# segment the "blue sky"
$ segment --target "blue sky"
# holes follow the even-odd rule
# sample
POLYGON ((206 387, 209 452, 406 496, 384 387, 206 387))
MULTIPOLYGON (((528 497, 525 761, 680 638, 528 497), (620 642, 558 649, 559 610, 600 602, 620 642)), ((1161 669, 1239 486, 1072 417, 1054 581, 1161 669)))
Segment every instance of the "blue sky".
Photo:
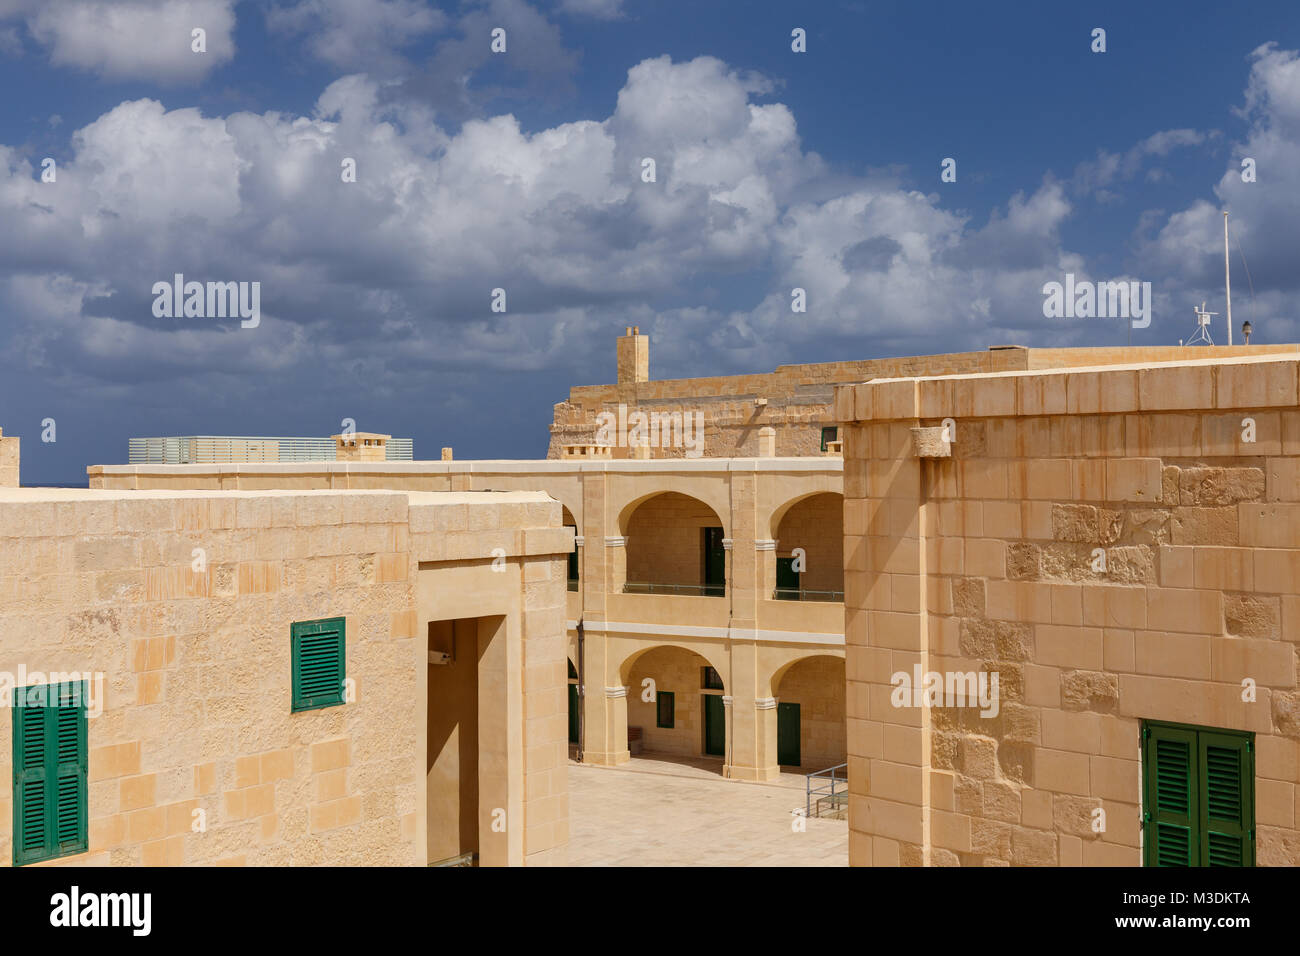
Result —
POLYGON ((1174 344, 1193 330, 1192 306, 1204 299, 1222 313, 1222 208, 1233 213, 1234 320, 1251 319, 1259 342, 1297 341, 1297 232, 1300 221, 1300 9, 1293 4, 1128 3, 654 2, 632 0, 492 1, 433 4, 415 0, 63 0, 0 0, 0 276, 0 428, 23 437, 23 482, 79 482, 88 463, 124 461, 128 436, 193 433, 327 435, 350 417, 362 428, 413 437, 421 457, 453 444, 459 458, 544 455, 552 407, 571 386, 613 379, 613 338, 629 323, 651 333, 654 377, 750 372, 788 363, 957 350, 1010 342, 1044 346, 1124 344, 1131 332, 1120 320, 1044 319, 1042 285, 1065 276, 1152 282, 1155 321, 1131 333, 1134 344, 1174 344), (179 272, 199 280, 261 282, 261 323, 153 316, 151 286, 179 272), (791 314, 790 290, 807 289, 808 312, 791 314), (191 27, 207 29, 207 53, 190 51, 191 27), (358 182, 341 183, 341 158, 357 159, 358 182), (506 289, 507 313, 490 312, 491 289, 506 289), (957 182, 939 181, 944 157, 957 159, 957 182), (492 28, 506 29, 506 53, 489 51, 492 28), (791 52, 792 28, 807 30, 807 53, 791 52), (643 157, 656 158, 657 182, 640 181, 643 157), (1244 156, 1257 160, 1257 182, 1240 181, 1244 156), (44 418, 56 419, 57 442, 39 441, 44 418), (1106 29, 1106 53, 1090 51, 1093 28, 1106 29), (40 181, 44 157, 56 159, 56 182, 40 181))

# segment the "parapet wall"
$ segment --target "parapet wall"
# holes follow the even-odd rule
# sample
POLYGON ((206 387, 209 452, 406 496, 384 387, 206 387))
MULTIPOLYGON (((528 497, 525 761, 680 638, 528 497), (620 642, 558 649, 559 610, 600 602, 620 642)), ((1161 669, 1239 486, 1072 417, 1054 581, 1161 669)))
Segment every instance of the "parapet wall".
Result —
POLYGON ((1254 853, 1260 865, 1300 865, 1300 692, 1296 692, 1300 626, 1300 359, 1288 356, 877 381, 837 389, 835 414, 844 425, 845 552, 851 862, 858 865, 1138 865, 1144 844, 1141 739, 1144 719, 1254 733, 1254 853), (986 716, 971 706, 911 706, 893 693, 918 666, 921 673, 999 675, 1001 706, 986 716))
MULTIPOLYGON (((565 445, 594 445, 601 412, 616 413, 620 404, 649 413, 699 413, 704 425, 703 455, 707 457, 759 457, 759 428, 774 428, 777 456, 821 456, 822 428, 837 424, 831 406, 836 385, 905 376, 940 376, 1127 363, 1169 362, 1193 354, 1199 358, 1236 357, 1298 351, 1295 345, 1186 348, 1179 347, 1034 349, 1004 346, 983 351, 782 366, 772 372, 746 375, 647 381, 620 380, 620 384, 572 387, 568 401, 556 404, 547 458, 560 458, 565 445)), ((652 447, 651 458, 685 457, 683 447, 652 447)), ((622 448, 615 448, 614 458, 627 457, 622 448)))

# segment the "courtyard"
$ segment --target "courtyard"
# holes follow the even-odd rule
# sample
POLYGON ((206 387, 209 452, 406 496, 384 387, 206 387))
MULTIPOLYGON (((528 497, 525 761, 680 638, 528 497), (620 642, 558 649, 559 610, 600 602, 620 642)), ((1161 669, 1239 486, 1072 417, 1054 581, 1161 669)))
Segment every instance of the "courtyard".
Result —
POLYGON ((751 783, 722 779, 720 760, 665 758, 649 754, 632 757, 628 763, 613 768, 569 762, 571 836, 568 855, 571 866, 847 866, 847 824, 846 820, 808 818, 804 833, 792 827, 792 810, 804 808, 804 776, 786 773, 772 783, 751 783))

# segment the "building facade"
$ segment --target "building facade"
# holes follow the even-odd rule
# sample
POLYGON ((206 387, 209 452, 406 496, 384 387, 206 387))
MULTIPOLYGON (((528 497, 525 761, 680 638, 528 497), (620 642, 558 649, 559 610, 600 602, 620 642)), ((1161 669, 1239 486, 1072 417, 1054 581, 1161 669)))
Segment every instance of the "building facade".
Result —
POLYGON ((1300 646, 1300 358, 1294 355, 875 381, 837 390, 836 413, 845 426, 845 564, 851 863, 859 865, 1300 865, 1300 695, 1297 691, 1297 650, 1300 646))
POLYGON ((565 566, 573 543, 554 502, 542 494, 431 494, 377 491, 76 490, 9 487, 0 491, 0 695, 0 769, 15 785, 0 794, 0 857, 16 864, 422 865, 456 858, 492 865, 562 863, 568 834, 564 641, 565 566))

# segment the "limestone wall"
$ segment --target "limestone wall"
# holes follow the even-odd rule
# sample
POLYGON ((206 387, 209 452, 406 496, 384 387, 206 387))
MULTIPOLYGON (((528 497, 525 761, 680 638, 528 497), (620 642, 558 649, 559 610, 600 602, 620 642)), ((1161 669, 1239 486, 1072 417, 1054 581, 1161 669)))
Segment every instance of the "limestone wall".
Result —
MULTIPOLYGON (((12 489, 0 496, 0 671, 21 683, 43 683, 38 674, 76 671, 103 674, 102 713, 89 719, 89 852, 54 863, 131 865, 224 864, 424 864, 426 828, 448 825, 424 816, 426 630, 428 620, 499 614, 511 639, 509 707, 501 707, 499 736, 515 741, 505 774, 511 830, 494 862, 553 862, 567 839, 567 786, 557 755, 563 752, 563 561, 573 539, 559 528, 559 507, 535 494, 518 503, 489 496, 416 496, 386 492, 131 492, 12 489), (355 701, 291 714, 290 623, 328 617, 346 618, 346 676, 354 683, 355 701), (416 574, 444 581, 440 593, 418 597, 416 574), (491 547, 507 554, 506 574, 493 572, 491 547)), ((12 860, 12 790, 0 790, 0 860, 12 860)), ((12 778, 11 710, 0 707, 0 774, 12 778)))
POLYGON ((1300 624, 1300 423, 1295 356, 878 382, 838 390, 836 410, 845 423, 845 534, 851 861, 856 864, 1039 865, 1138 865, 1143 845, 1139 723, 1145 719, 1255 732, 1256 853, 1259 865, 1300 864, 1300 697, 1296 682, 1300 624), (1001 683, 1001 712, 988 718, 972 707, 896 707, 893 677, 918 665, 926 672, 998 672, 1001 683), (948 417, 956 424, 950 457, 917 458, 911 428, 939 426, 948 417), (1092 828, 1097 808, 1105 811, 1103 833, 1092 828))

